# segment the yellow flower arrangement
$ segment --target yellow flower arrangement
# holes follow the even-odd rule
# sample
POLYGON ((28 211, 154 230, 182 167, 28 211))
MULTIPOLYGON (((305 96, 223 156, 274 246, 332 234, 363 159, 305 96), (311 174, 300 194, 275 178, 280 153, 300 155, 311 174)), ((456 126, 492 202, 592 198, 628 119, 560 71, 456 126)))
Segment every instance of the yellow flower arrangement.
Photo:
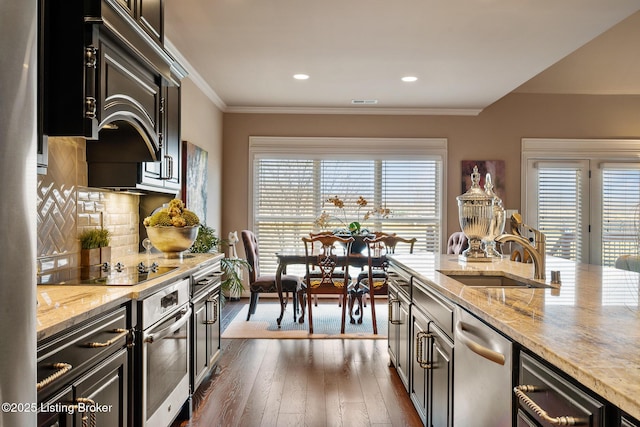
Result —
POLYGON ((327 229, 332 221, 338 221, 344 228, 333 231, 336 233, 347 233, 356 235, 363 234, 368 234, 368 230, 362 228, 361 221, 366 221, 374 215, 380 218, 386 218, 391 214, 391 210, 383 207, 379 207, 366 211, 360 219, 360 213, 363 208, 367 207, 369 203, 363 196, 359 196, 356 202, 356 220, 349 222, 347 219, 347 214, 344 201, 336 195, 328 198, 325 202, 332 204, 335 209, 341 212, 340 216, 332 215, 325 210, 318 217, 313 223, 321 229, 327 229))

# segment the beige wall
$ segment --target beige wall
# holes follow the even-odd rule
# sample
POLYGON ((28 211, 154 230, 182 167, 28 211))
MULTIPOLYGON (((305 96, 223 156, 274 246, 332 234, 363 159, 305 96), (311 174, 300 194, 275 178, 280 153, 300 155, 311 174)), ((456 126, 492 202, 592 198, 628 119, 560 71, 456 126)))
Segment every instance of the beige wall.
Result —
POLYGON ((222 113, 189 78, 182 81, 181 139, 188 141, 200 147, 208 152, 208 190, 206 224, 216 230, 219 236, 225 238, 227 233, 221 234, 221 213, 222 197, 221 193, 222 173, 222 123, 223 117, 222 113))
POLYGON ((224 114, 224 131, 222 191, 222 230, 225 234, 230 230, 240 230, 248 226, 248 136, 310 136, 361 137, 443 137, 448 139, 447 199, 447 228, 445 236, 459 229, 455 196, 461 193, 460 160, 506 160, 506 173, 505 206, 510 209, 520 209, 520 150, 521 138, 640 138, 640 96, 591 96, 520 94, 515 93, 507 96, 487 108, 479 116, 412 116, 231 114, 224 114))

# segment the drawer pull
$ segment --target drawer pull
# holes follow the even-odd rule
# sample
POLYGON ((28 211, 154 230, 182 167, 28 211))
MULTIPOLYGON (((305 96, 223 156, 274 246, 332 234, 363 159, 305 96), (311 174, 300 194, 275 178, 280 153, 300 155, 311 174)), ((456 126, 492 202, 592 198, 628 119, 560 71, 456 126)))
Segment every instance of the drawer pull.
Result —
POLYGON ((398 299, 390 299, 388 302, 388 311, 389 309, 388 315, 389 323, 393 325, 398 325, 402 324, 401 320, 397 320, 393 318, 393 305, 396 304, 400 305, 400 300, 398 299))
POLYGON ((48 377, 41 381, 37 383, 36 387, 38 391, 48 385, 68 372, 72 369, 72 365, 67 363, 53 363, 51 366, 56 369, 58 369, 57 371, 48 377))
POLYGON ((105 342, 99 343, 101 342, 90 342, 86 344, 87 347, 92 348, 97 348, 106 347, 110 346, 116 342, 121 338, 127 335, 130 332, 126 329, 118 328, 119 329, 115 329, 111 332, 116 333, 118 333, 118 335, 109 340, 105 342))
POLYGON ((514 388, 514 392, 517 397, 539 416, 545 421, 553 425, 566 426, 572 426, 586 424, 586 420, 584 420, 570 416, 551 417, 537 404, 524 393, 531 392, 541 391, 538 387, 531 385, 519 385, 514 388))
POLYGON ((424 359, 423 355, 424 351, 423 339, 425 338, 429 340, 433 338, 433 334, 423 331, 419 331, 416 336, 416 360, 420 367, 424 369, 432 369, 433 365, 424 359))
MULTIPOLYGON (((96 415, 95 411, 90 411, 87 416, 85 411, 81 419, 82 421, 82 427, 96 427, 97 423, 96 422, 96 415)), ((86 405, 95 406, 95 401, 91 400, 93 399, 79 397, 76 400, 77 403, 82 403, 86 405)), ((75 405, 75 409, 79 409, 79 405, 75 405)))

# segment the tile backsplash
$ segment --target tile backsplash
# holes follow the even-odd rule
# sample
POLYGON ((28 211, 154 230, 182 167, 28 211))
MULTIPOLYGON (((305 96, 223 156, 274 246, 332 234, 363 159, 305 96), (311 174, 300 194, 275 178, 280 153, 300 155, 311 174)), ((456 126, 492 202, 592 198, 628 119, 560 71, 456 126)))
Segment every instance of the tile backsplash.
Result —
POLYGON ((47 272, 62 268, 78 266, 80 247, 78 236, 84 229, 104 227, 110 231, 112 256, 114 262, 126 255, 138 252, 139 228, 140 221, 139 214, 140 196, 87 187, 86 142, 80 138, 48 138, 49 162, 46 175, 39 175, 37 184, 38 200, 37 211, 38 231, 37 264, 39 272, 47 272))

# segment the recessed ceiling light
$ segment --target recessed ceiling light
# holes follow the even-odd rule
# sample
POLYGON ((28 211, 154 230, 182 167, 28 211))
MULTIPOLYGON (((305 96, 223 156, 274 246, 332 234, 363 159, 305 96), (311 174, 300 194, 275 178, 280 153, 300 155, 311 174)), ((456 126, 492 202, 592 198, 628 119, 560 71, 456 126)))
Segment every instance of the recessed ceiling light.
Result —
POLYGON ((298 80, 304 80, 309 79, 310 76, 306 74, 295 74, 293 77, 298 80))
POLYGON ((418 78, 414 76, 406 76, 401 78, 401 80, 404 82, 414 82, 418 80, 418 78))

